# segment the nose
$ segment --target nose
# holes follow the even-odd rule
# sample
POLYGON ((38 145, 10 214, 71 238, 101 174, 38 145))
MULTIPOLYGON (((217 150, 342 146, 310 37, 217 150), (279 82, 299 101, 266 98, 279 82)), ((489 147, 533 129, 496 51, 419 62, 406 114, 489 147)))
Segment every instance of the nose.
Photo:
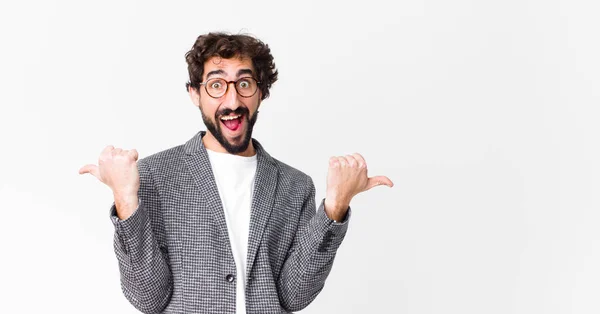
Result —
POLYGON ((228 84, 228 88, 223 100, 223 105, 227 108, 234 110, 238 108, 241 104, 239 97, 240 97, 236 90, 235 86, 235 82, 229 82, 228 84))

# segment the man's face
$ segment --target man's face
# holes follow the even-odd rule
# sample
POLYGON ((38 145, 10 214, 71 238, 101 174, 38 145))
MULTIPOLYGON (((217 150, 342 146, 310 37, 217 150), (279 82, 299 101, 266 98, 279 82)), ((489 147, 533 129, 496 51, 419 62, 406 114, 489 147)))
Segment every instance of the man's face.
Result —
MULTIPOLYGON (((205 85, 201 85, 197 91, 190 87, 190 95, 194 104, 200 108, 203 120, 208 130, 225 150, 233 155, 246 151, 252 136, 252 130, 257 118, 258 108, 260 104, 261 94, 260 90, 250 97, 244 97, 237 93, 234 84, 230 83, 224 95, 218 98, 211 97, 207 92, 205 85)), ((204 66, 203 83, 215 78, 221 78, 227 81, 236 81, 243 78, 256 77, 251 60, 246 58, 237 58, 225 59, 217 57, 212 57, 205 62, 204 66)))

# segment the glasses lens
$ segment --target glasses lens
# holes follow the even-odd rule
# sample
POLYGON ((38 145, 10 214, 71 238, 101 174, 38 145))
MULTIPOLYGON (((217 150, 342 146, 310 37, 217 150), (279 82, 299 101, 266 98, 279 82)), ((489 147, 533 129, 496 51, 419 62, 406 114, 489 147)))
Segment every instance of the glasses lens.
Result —
POLYGON ((243 78, 239 79, 236 83, 236 89, 239 94, 244 97, 249 97, 254 95, 257 90, 257 82, 253 78, 247 77, 249 78, 243 78))
POLYGON ((214 78, 207 81, 206 85, 206 90, 209 95, 216 98, 220 97, 224 95, 227 89, 227 82, 223 79, 218 78, 214 78))

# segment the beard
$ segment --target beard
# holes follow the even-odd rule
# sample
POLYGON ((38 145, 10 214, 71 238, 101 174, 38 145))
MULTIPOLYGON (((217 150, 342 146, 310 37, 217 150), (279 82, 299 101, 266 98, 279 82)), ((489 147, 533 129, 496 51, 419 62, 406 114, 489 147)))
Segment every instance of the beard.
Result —
POLYGON ((235 110, 227 109, 215 112, 214 120, 209 119, 204 113, 200 107, 200 110, 203 121, 209 131, 226 151, 231 154, 238 154, 245 151, 247 149, 252 138, 253 127, 257 119, 258 113, 258 109, 251 117, 248 109, 245 107, 239 107, 235 110), (247 127, 245 133, 241 135, 242 139, 237 143, 233 143, 227 140, 224 135, 221 128, 222 128, 221 123, 215 121, 220 121, 220 116, 232 114, 231 113, 243 115, 242 117, 246 122, 247 127))

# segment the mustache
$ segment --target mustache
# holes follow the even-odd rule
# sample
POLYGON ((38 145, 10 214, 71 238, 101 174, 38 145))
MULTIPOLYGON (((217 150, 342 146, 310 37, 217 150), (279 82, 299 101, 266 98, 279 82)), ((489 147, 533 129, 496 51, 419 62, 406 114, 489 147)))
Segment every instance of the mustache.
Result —
POLYGON ((244 115, 247 117, 249 116, 249 112, 248 108, 244 107, 238 107, 238 108, 234 110, 227 108, 220 111, 216 112, 215 116, 217 117, 224 116, 232 114, 239 115, 244 115))

